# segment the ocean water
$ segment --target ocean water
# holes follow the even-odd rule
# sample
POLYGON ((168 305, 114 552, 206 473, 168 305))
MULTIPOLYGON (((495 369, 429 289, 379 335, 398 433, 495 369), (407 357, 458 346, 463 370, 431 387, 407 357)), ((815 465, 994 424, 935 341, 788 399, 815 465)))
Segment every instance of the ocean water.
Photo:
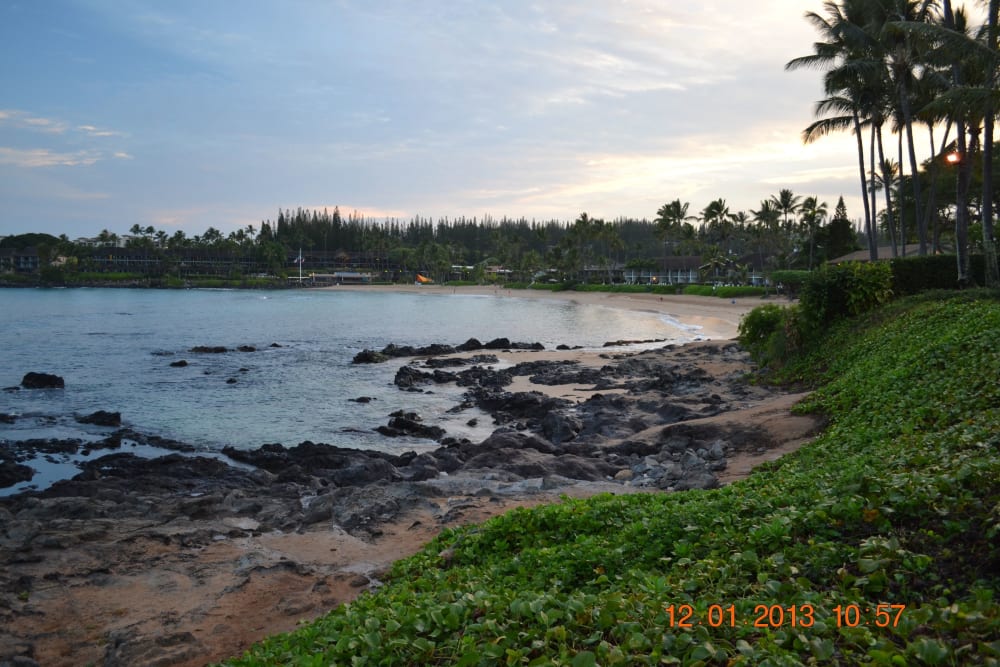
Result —
POLYGON ((397 369, 411 360, 394 360, 384 364, 352 365, 351 358, 363 348, 380 348, 389 343, 421 345, 437 342, 458 344, 473 336, 484 342, 502 335, 514 341, 540 342, 550 349, 561 343, 597 348, 609 340, 668 339, 682 343, 698 334, 658 315, 553 300, 429 292, 425 294, 323 290, 244 291, 238 290, 146 290, 82 289, 0 289, 0 387, 16 386, 28 371, 54 373, 65 378, 65 390, 0 391, 0 412, 19 416, 13 425, 0 423, 0 441, 44 437, 100 438, 110 430, 78 424, 72 416, 102 410, 121 412, 124 424, 139 431, 185 442, 209 453, 225 447, 252 448, 277 441, 291 446, 305 440, 395 452, 437 447, 431 440, 387 438, 373 431, 396 409, 412 410, 456 436, 482 439, 492 431, 491 420, 474 410, 448 414, 463 390, 440 385, 423 394, 400 391, 391 383, 397 369), (193 346, 255 347, 258 351, 203 355, 190 352, 193 346), (348 400, 362 395, 376 399, 364 405, 348 400), (187 359, 189 366, 175 369, 170 362, 187 359), (465 423, 478 416, 477 428, 465 423))

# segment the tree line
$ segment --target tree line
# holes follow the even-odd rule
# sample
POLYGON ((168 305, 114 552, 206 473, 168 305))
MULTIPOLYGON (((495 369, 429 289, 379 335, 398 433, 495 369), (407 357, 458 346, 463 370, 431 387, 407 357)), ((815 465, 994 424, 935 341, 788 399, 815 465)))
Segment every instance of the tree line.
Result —
POLYGON ((287 272, 301 252, 309 271, 348 266, 386 273, 422 272, 440 280, 453 276, 459 266, 467 279, 482 280, 488 267, 503 267, 519 279, 530 280, 538 271, 553 270, 563 279, 612 281, 614 267, 645 268, 655 273, 672 256, 697 257, 705 269, 716 273, 745 274, 750 267, 757 270, 809 268, 856 249, 858 236, 841 197, 833 213, 815 197, 799 197, 787 189, 761 203, 760 211, 732 212, 723 198, 709 203, 699 215, 689 214, 690 204, 678 199, 662 206, 653 220, 623 218, 607 221, 583 213, 571 222, 529 220, 525 218, 425 218, 379 220, 354 214, 345 217, 337 210, 279 210, 277 216, 224 234, 213 226, 195 236, 134 224, 125 236, 104 229, 90 242, 99 245, 96 249, 62 237, 34 234, 6 238, 0 244, 12 247, 36 246, 45 262, 60 255, 78 257, 85 266, 87 256, 102 254, 102 248, 124 245, 127 249, 177 263, 184 254, 203 252, 222 258, 244 258, 276 274, 287 272))

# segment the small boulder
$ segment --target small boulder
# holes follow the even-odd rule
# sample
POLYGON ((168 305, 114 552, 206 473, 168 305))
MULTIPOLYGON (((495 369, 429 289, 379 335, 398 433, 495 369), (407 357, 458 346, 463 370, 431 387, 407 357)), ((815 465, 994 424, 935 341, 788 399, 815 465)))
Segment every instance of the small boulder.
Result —
POLYGON ((18 463, 12 458, 0 458, 0 488, 6 488, 14 485, 20 482, 30 481, 35 474, 35 470, 23 464, 18 463))
POLYGON ((470 338, 464 343, 460 345, 456 346, 456 350, 464 352, 480 350, 483 346, 481 342, 475 338, 470 338))
POLYGON ((95 425, 116 427, 121 425, 121 412, 111 412, 99 410, 88 415, 76 416, 76 422, 84 424, 91 424, 95 425))
POLYGON ((30 372, 22 378, 21 386, 25 388, 32 389, 65 388, 65 383, 63 378, 54 374, 30 372))
POLYGON ((376 350, 364 349, 353 357, 352 364, 375 363, 382 363, 389 360, 389 356, 376 350))
POLYGON ((547 413, 541 420, 542 432, 545 437, 549 439, 552 443, 557 444, 567 441, 573 440, 580 432, 583 428, 583 424, 581 420, 575 416, 556 410, 547 413))

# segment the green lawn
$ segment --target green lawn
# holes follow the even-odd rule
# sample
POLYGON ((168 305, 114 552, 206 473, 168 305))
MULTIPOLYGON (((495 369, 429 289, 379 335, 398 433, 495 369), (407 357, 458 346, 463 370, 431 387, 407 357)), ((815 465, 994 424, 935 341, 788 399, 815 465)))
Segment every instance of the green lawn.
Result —
POLYGON ((799 665, 996 665, 1000 660, 1000 368, 1000 302, 981 294, 899 301, 858 321, 833 327, 817 353, 793 363, 785 375, 820 386, 802 409, 827 414, 831 425, 815 442, 754 473, 749 479, 718 490, 600 497, 508 513, 479 526, 446 531, 422 552, 397 564, 387 585, 289 634, 269 638, 229 665, 799 665), (437 554, 451 546, 455 556, 446 563, 437 554))

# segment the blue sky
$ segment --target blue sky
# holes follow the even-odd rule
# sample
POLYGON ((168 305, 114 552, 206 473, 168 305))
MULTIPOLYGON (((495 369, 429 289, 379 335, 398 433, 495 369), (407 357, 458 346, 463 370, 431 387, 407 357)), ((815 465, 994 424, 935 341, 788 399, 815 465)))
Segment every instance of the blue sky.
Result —
POLYGON ((852 217, 861 217, 853 139, 847 134, 804 147, 799 137, 822 93, 820 72, 784 72, 787 60, 810 53, 816 36, 802 14, 822 10, 821 2, 717 0, 694 3, 653 0, 496 1, 474 0, 0 0, 0 235, 33 231, 91 237, 104 228, 123 234, 134 224, 194 235, 212 225, 225 232, 276 217, 278 208, 329 208, 376 217, 513 216, 570 221, 586 210, 592 217, 653 217, 661 205, 678 197, 697 213, 714 198, 725 198, 732 211, 749 210, 784 187, 833 205, 843 193, 852 217))

